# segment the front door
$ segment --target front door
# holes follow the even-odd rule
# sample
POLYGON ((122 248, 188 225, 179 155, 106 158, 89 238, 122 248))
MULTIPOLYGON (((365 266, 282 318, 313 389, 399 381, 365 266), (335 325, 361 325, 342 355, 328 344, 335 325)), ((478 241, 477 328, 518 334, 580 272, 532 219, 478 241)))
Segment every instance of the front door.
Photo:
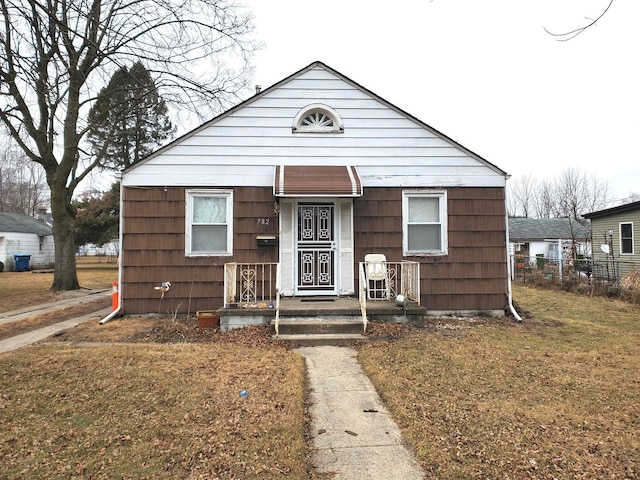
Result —
POLYGON ((296 244, 297 258, 296 293, 302 295, 333 295, 337 294, 336 281, 336 257, 335 218, 335 204, 331 202, 309 203, 297 203, 297 219, 296 244))

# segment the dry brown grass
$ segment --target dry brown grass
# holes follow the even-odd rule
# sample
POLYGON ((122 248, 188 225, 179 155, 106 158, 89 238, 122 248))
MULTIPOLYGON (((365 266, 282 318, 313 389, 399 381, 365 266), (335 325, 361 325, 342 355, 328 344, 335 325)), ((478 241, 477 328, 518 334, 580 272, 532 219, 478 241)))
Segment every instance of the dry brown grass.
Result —
POLYGON ((504 479, 605 478, 640 479, 640 310, 637 306, 601 298, 591 299, 573 294, 517 287, 514 295, 521 308, 530 314, 522 325, 506 321, 470 321, 458 319, 433 320, 428 328, 393 343, 375 343, 361 348, 359 360, 392 411, 429 478, 447 479, 478 478, 504 479))
POLYGON ((640 290, 640 273, 635 265, 634 265, 626 276, 622 278, 621 283, 621 287, 626 290, 633 290, 637 291, 640 290))
POLYGON ((0 324, 0 340, 28 332, 72 318, 76 318, 110 307, 112 303, 110 298, 105 298, 100 300, 88 301, 79 305, 70 306, 51 312, 44 313, 36 311, 28 318, 13 322, 0 324))
MULTIPOLYGON (((15 310, 34 305, 55 301, 65 296, 67 292, 54 292, 50 290, 53 280, 53 271, 45 271, 9 272, 0 272, 0 312, 15 310)), ((79 282, 82 287, 93 290, 111 288, 113 281, 117 281, 118 277, 117 263, 108 263, 104 257, 78 257, 77 262, 77 273, 79 282)))
MULTIPOLYGON (((50 343, 0 356, 0 478, 312 478, 305 441, 304 366, 302 359, 271 339, 266 327, 253 327, 225 333, 197 328, 194 320, 143 317, 118 319, 101 326, 91 321, 52 339, 76 345, 50 343), (92 347, 81 342, 101 342, 92 347), (248 397, 238 395, 246 388, 248 397)), ((431 319, 423 329, 374 324, 369 344, 359 345, 359 359, 384 399, 429 478, 446 479, 484 478, 497 479, 640 479, 640 307, 619 301, 516 286, 513 294, 526 320, 520 325, 509 319, 431 319)))
POLYGON ((305 438, 303 358, 280 347, 260 348, 225 344, 120 345, 89 347, 50 345, 0 355, 2 377, 0 384, 0 478, 91 478, 95 479, 136 478, 169 479, 180 478, 201 479, 232 478, 253 479, 308 478, 305 438), (244 389, 249 393, 245 398, 239 394, 244 389))

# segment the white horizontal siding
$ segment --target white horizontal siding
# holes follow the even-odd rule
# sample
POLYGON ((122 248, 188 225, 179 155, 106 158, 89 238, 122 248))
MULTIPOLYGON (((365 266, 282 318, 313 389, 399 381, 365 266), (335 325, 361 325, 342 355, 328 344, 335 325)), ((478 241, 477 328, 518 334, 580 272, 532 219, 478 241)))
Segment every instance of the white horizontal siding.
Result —
MULTIPOLYGON (((412 187, 452 187, 456 186, 485 187, 505 187, 505 179, 481 164, 471 168, 451 166, 408 168, 397 168, 395 173, 389 175, 388 168, 357 167, 363 187, 387 187, 391 186, 412 187)), ((144 181, 144 186, 206 186, 219 187, 248 186, 271 187, 274 181, 274 166, 257 166, 237 165, 215 166, 194 165, 188 167, 190 175, 178 175, 168 172, 138 177, 135 171, 126 175, 127 186, 141 185, 144 181)), ((335 165, 340 163, 334 162, 330 163, 317 161, 313 165, 335 165)), ((301 164, 289 161, 287 164, 301 164)))
POLYGON ((504 176, 489 165, 407 116, 325 69, 318 66, 295 77, 173 143, 126 173, 122 179, 125 186, 191 185, 198 186, 227 186, 270 185, 273 180, 273 165, 356 165, 365 186, 435 185, 504 186, 504 176), (344 124, 344 133, 318 134, 293 134, 292 129, 294 118, 300 109, 312 103, 324 103, 338 112, 344 124))
POLYGON ((13 270, 15 265, 14 254, 26 254, 31 256, 29 262, 30 268, 35 268, 50 267, 54 261, 54 239, 52 235, 47 235, 42 238, 42 249, 40 249, 40 237, 36 234, 9 232, 0 232, 0 259, 5 265, 5 270, 13 270))

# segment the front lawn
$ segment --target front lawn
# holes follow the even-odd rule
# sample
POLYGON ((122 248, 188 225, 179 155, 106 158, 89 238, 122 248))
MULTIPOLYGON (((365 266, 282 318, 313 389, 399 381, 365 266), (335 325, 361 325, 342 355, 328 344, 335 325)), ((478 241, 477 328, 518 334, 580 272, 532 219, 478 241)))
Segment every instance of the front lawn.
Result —
POLYGON ((50 345, 0 354, 0 478, 48 479, 183 478, 204 479, 227 478, 257 479, 308 478, 305 436, 303 358, 282 348, 252 348, 239 345, 189 344, 168 345, 146 344, 71 347, 50 345))
MULTIPOLYGON (((42 345, 0 355, 0 478, 182 478, 313 479, 305 434, 304 359, 271 339, 265 326, 241 329, 222 334, 197 328, 194 320, 174 321, 164 318, 129 318, 113 320, 102 326, 90 321, 42 345)), ((614 300, 515 286, 514 298, 526 317, 521 325, 508 318, 431 318, 423 329, 376 324, 369 344, 357 344, 359 360, 402 429, 404 437, 430 479, 638 479, 640 473, 640 307, 614 300)))
POLYGON ((619 301, 515 286, 514 299, 528 314, 522 324, 505 321, 450 319, 432 319, 427 328, 392 344, 371 344, 361 349, 358 358, 401 426, 403 433, 429 478, 448 479, 482 478, 495 479, 605 479, 640 479, 640 308, 619 301))

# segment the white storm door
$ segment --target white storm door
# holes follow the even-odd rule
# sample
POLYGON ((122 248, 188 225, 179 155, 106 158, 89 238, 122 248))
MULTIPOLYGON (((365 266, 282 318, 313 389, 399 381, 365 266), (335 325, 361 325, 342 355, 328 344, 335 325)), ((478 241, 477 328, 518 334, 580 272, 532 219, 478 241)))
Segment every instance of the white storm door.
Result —
POLYGON ((300 202, 297 206, 296 245, 296 293, 302 295, 337 295, 336 278, 336 265, 337 253, 335 218, 335 202, 300 202))

